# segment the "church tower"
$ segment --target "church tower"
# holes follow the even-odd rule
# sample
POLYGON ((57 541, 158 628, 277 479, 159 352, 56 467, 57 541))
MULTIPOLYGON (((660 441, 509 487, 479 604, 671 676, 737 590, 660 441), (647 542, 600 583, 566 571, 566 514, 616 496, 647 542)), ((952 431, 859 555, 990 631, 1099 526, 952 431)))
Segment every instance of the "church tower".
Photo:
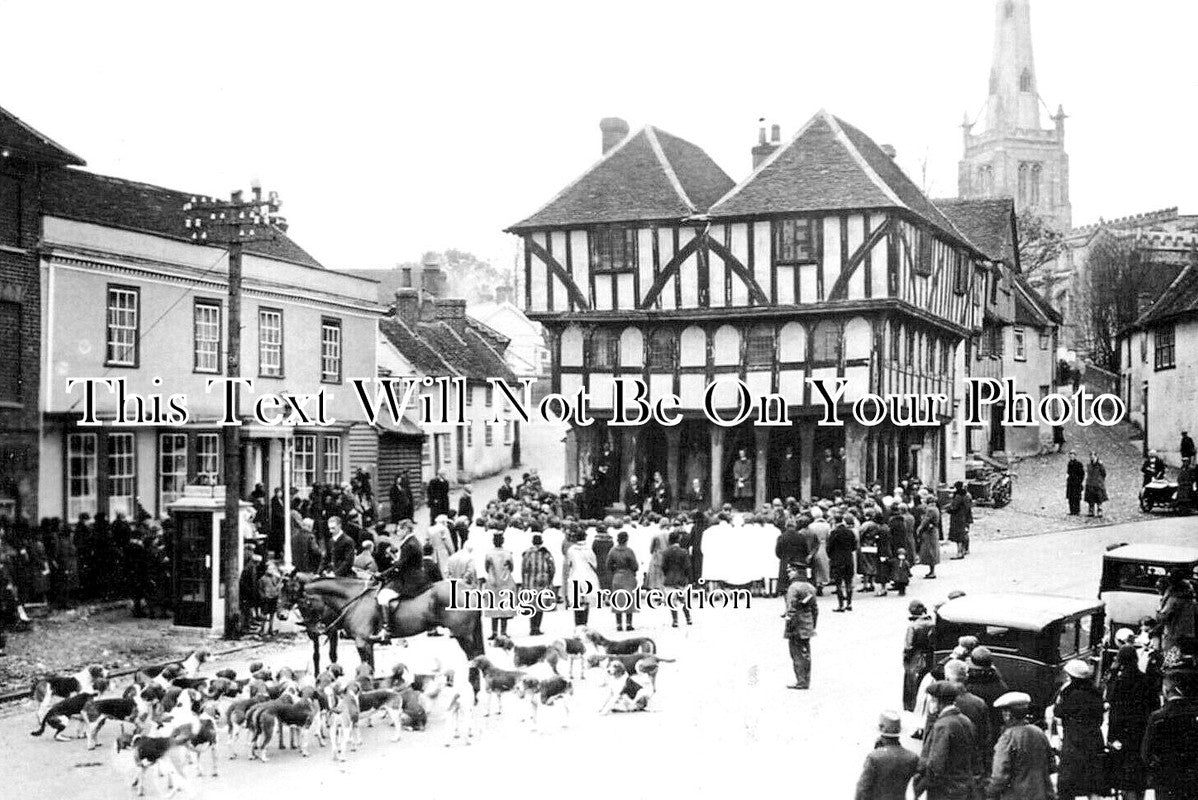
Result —
POLYGON ((1068 158, 1064 146, 1064 124, 1066 117, 1060 105, 1051 119, 1055 126, 1045 129, 1041 123, 1042 99, 1038 93, 1031 37, 1030 0, 997 0, 995 7, 995 31, 988 95, 979 119, 972 121, 966 116, 963 123, 964 155, 959 164, 959 195, 964 198, 1014 197, 1018 211, 1029 210, 1044 217, 1062 231, 1069 231, 1072 222, 1069 195, 1068 158))

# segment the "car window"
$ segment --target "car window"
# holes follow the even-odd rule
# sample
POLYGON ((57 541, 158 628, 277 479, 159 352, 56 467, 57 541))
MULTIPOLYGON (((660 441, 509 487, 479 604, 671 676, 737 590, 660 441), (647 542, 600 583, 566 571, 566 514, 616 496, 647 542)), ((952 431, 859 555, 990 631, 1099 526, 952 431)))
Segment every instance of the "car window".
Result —
POLYGON ((1058 655, 1062 660, 1071 658, 1079 652, 1078 642, 1079 628, 1078 620, 1072 619, 1063 622, 1060 633, 1058 655))
POLYGON ((1119 572, 1119 588, 1124 590, 1137 591, 1155 591, 1158 580, 1167 577, 1168 572, 1167 568, 1161 565, 1138 563, 1129 563, 1120 565, 1119 572))

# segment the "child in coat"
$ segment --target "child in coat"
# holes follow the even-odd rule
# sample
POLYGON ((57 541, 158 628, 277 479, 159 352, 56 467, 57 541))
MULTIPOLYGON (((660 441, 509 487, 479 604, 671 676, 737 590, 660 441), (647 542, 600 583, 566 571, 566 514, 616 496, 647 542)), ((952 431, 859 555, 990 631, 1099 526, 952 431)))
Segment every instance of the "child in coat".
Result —
POLYGON ((905 548, 899 548, 897 552, 897 557, 891 565, 891 575, 894 586, 900 596, 905 596, 906 590, 911 578, 911 567, 905 548))
POLYGON ((260 609, 264 617, 264 633, 273 635, 275 618, 278 608, 278 601, 282 580, 277 564, 272 560, 267 562, 266 570, 258 582, 260 609))

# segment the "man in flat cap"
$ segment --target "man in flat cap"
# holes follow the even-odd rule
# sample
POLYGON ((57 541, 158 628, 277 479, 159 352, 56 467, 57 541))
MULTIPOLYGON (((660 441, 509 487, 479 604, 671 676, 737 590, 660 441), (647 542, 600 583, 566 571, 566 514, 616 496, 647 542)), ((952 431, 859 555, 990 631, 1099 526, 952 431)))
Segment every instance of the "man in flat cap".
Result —
POLYGON ((904 748, 900 742, 901 720, 898 712, 886 711, 881 714, 879 721, 879 737, 874 746, 874 750, 867 755, 863 769, 857 785, 855 800, 906 800, 907 788, 919 766, 919 757, 904 748))
POLYGON ((784 636, 788 641, 796 682, 787 688, 802 690, 809 689, 811 661, 810 639, 814 636, 818 617, 818 609, 815 587, 806 581, 804 564, 792 561, 788 568, 789 585, 786 592, 786 620, 784 636))
POLYGON ((929 716, 936 720, 926 732, 914 789, 917 797, 927 791, 927 800, 971 800, 975 784, 973 771, 975 736, 974 726, 953 701, 960 692, 960 685, 949 681, 940 680, 932 683, 928 688, 929 716))
POLYGON ((1001 711, 1004 727, 995 747, 992 768, 985 795, 991 800, 1055 800, 1056 796, 1050 778, 1053 768, 1054 758, 1048 736, 1038 727, 1030 723, 1027 717, 1031 699, 1028 694, 1021 692, 1007 692, 995 700, 994 706, 1001 711))

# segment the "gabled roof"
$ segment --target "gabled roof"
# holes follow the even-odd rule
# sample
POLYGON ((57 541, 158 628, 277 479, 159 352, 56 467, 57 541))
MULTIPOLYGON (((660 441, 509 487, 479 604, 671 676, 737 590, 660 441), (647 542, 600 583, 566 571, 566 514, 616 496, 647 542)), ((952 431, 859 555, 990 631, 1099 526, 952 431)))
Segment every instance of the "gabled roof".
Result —
POLYGON ((1157 299, 1135 322, 1132 327, 1144 327, 1184 315, 1198 314, 1198 262, 1192 261, 1174 280, 1157 299))
POLYGON ((1014 291, 1015 307, 1015 323, 1020 324, 1027 324, 1039 327, 1044 327, 1051 324, 1062 325, 1062 318, 1059 312, 1048 303, 1026 279, 1022 274, 1012 272, 1011 276, 1014 291))
POLYGON ((1018 269, 1018 253, 1015 244, 1015 204, 1012 198, 974 199, 945 198, 934 200, 935 204, 964 236, 992 261, 1002 262, 1013 269, 1018 269))
POLYGON ((745 179, 714 204, 708 212, 711 218, 872 208, 895 208, 907 210, 924 220, 952 239, 968 246, 970 242, 879 146, 857 128, 821 109, 791 139, 776 150, 745 179))
POLYGON ((704 211, 734 185, 732 180, 700 147, 647 124, 623 140, 534 214, 510 227, 509 232, 545 227, 648 220, 680 219, 704 211))
POLYGON ((0 107, 0 151, 8 151, 13 157, 36 163, 63 166, 70 165, 81 166, 85 165, 84 160, 70 151, 63 147, 4 109, 0 107))
POLYGON ((461 334, 444 320, 401 321, 393 315, 379 321, 379 330, 420 375, 459 377, 476 380, 495 378, 514 383, 515 377, 504 358, 503 352, 507 345, 506 338, 483 325, 467 318, 461 334))
MULTIPOLYGON (((191 242, 184 224, 184 205, 199 193, 183 192, 152 185, 75 169, 47 171, 43 186, 43 208, 46 215, 60 217, 107 226, 145 232, 191 242)), ((320 263, 283 233, 272 238, 246 242, 245 251, 305 266, 324 269, 320 263)))

